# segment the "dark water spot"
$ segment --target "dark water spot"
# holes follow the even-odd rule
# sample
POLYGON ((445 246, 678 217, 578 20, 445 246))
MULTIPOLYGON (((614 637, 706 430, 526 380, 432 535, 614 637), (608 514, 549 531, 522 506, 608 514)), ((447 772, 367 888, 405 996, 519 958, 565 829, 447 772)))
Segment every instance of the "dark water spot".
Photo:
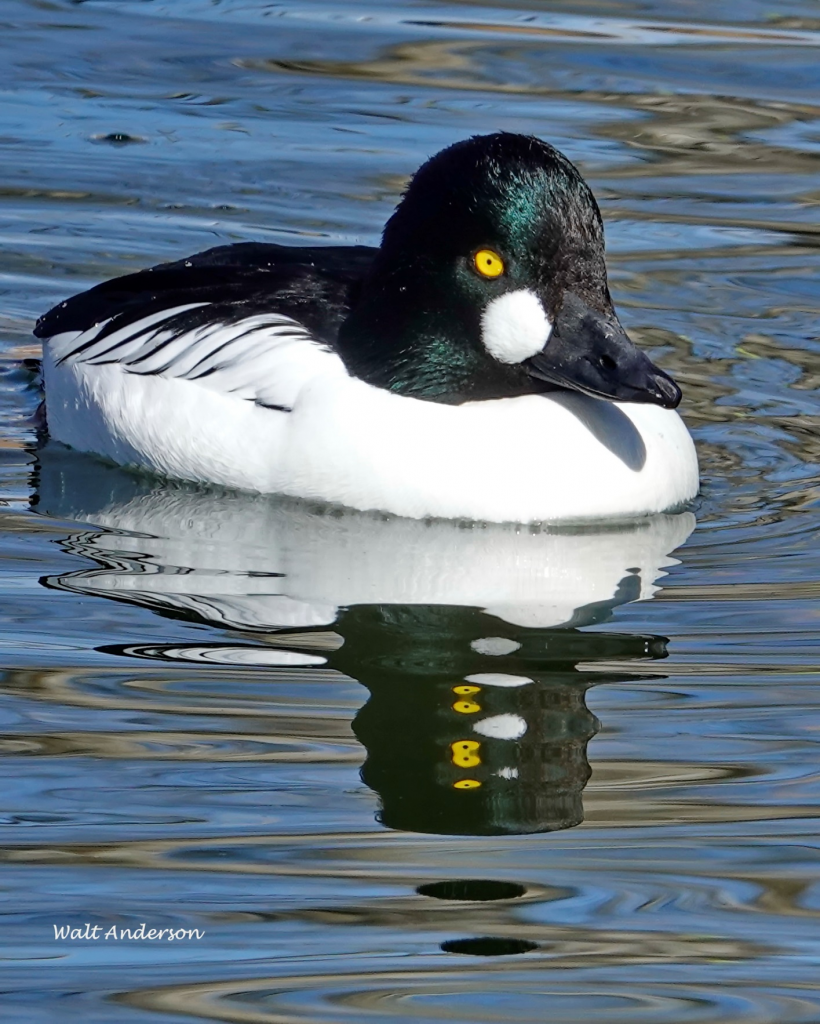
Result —
POLYGON ((103 135, 96 135, 92 137, 92 141, 117 146, 121 146, 144 143, 148 140, 144 138, 127 134, 123 132, 113 132, 103 135))
POLYGON ((503 956, 516 955, 530 952, 538 948, 538 943, 527 940, 502 937, 483 936, 472 938, 449 940, 441 944, 441 948, 444 952, 448 952, 474 956, 503 956))
POLYGON ((525 895, 527 889, 518 883, 481 879, 454 879, 440 882, 424 884, 418 887, 416 891, 421 895, 443 900, 480 901, 486 902, 516 898, 525 895))

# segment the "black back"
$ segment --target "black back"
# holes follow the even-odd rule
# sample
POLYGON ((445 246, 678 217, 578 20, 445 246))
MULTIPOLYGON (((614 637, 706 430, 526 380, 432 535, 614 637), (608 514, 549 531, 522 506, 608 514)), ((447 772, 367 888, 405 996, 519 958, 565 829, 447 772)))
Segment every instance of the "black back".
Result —
POLYGON ((34 334, 43 339, 62 332, 84 331, 107 319, 114 318, 98 338, 152 314, 187 303, 206 302, 209 306, 189 312, 190 327, 200 321, 229 323, 268 312, 289 316, 303 324, 317 340, 334 347, 340 326, 356 300, 364 276, 378 250, 366 246, 291 247, 268 243, 247 242, 213 248, 187 258, 109 280, 56 306, 37 321, 34 334))

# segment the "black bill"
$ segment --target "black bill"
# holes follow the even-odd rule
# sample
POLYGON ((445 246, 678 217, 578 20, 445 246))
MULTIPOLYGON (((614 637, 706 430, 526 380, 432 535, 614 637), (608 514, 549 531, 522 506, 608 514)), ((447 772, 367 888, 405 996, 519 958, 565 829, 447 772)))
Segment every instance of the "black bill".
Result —
POLYGON ((628 337, 612 311, 607 315, 593 310, 576 295, 567 293, 557 317, 549 340, 543 350, 524 363, 531 376, 558 386, 579 391, 592 396, 615 401, 656 404, 669 409, 675 409, 681 401, 681 391, 673 379, 656 366, 628 337))

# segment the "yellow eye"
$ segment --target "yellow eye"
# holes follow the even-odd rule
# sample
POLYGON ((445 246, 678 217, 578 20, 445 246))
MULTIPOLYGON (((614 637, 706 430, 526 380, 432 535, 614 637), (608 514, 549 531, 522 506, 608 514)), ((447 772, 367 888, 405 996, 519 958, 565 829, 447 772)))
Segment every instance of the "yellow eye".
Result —
POLYGON ((460 685, 453 687, 453 692, 460 695, 471 695, 480 692, 480 687, 468 685, 460 685))
POLYGON ((502 275, 505 270, 505 265, 501 257, 494 251, 487 249, 482 249, 474 254, 474 265, 479 274, 488 278, 496 278, 502 275))
POLYGON ((464 779, 458 781, 453 784, 453 788, 461 790, 472 789, 478 788, 482 785, 480 781, 472 779, 464 779))
POLYGON ((452 706, 455 711, 462 714, 472 714, 481 710, 481 706, 476 702, 468 700, 461 700, 454 703, 452 706))

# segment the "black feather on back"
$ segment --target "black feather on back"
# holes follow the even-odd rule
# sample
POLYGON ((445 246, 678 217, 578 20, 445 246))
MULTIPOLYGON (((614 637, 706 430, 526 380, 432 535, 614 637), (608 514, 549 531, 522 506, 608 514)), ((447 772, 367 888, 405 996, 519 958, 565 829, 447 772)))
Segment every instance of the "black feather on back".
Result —
POLYGON ((356 301, 361 283, 378 250, 364 246, 292 247, 266 243, 249 242, 217 247, 195 255, 105 282, 54 307, 37 321, 34 334, 43 339, 65 332, 84 331, 113 317, 98 338, 167 308, 198 302, 210 304, 184 313, 187 328, 217 321, 231 323, 259 314, 274 313, 293 318, 303 324, 317 340, 334 347, 340 325, 356 301))

